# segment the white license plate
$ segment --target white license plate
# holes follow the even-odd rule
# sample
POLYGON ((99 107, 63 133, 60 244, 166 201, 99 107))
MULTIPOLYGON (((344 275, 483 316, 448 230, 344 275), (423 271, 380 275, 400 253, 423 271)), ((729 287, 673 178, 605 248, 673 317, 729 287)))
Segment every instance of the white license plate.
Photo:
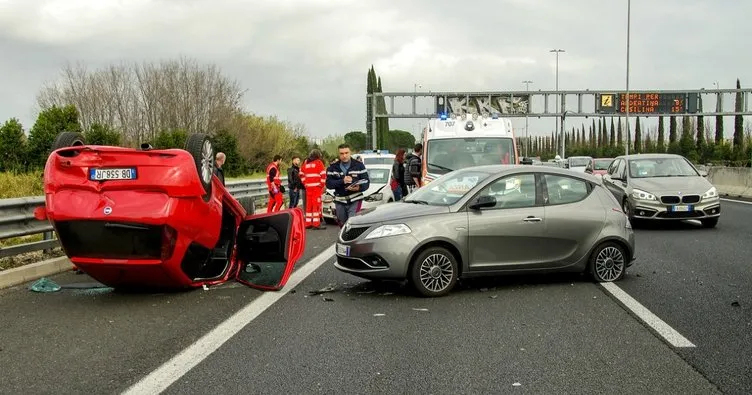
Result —
POLYGON ((89 179, 94 181, 109 180, 132 180, 137 178, 137 173, 136 168, 106 168, 102 169, 89 169, 89 179))
POLYGON ((690 206, 686 205, 677 205, 672 207, 672 211, 677 212, 686 212, 690 211, 690 206))
POLYGON ((341 244, 337 244, 336 251, 338 255, 347 256, 349 256, 350 248, 350 246, 345 245, 341 244))

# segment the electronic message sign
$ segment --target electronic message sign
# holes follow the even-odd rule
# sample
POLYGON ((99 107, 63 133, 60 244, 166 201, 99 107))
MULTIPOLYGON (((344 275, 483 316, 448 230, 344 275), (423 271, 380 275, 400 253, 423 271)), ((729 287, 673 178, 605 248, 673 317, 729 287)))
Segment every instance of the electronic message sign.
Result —
MULTIPOLYGON (((688 98, 690 103, 695 97, 686 93, 637 92, 630 92, 629 97, 629 113, 638 115, 643 114, 683 114, 688 112, 692 112, 693 105, 688 105, 688 98)), ((626 93, 619 93, 601 93, 596 96, 596 113, 613 114, 627 114, 627 100, 626 93)))

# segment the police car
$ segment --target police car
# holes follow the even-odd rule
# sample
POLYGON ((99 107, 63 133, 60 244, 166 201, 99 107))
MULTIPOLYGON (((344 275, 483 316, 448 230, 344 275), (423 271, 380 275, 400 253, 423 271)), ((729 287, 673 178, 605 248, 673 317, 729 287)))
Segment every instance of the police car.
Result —
MULTIPOLYGON (((369 187, 364 193, 364 197, 361 209, 370 208, 394 201, 394 194, 390 187, 390 182, 392 174, 392 163, 387 164, 366 164, 366 169, 368 173, 370 181, 369 187)), ((323 210, 323 217, 327 223, 336 223, 335 205, 334 201, 333 190, 327 189, 322 198, 323 210)))

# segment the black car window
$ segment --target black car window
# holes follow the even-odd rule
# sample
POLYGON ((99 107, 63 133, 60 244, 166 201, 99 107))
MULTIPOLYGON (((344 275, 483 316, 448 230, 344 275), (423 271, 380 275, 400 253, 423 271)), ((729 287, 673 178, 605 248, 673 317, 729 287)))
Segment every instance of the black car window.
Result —
POLYGON ((544 178, 548 195, 548 204, 553 205, 571 203, 580 201, 586 198, 589 193, 587 182, 570 177, 549 174, 545 174, 544 178))
POLYGON ((495 207, 485 208, 483 210, 494 209, 523 208, 536 206, 536 183, 534 174, 516 174, 503 177, 493 182, 481 190, 478 196, 492 196, 496 199, 496 203, 495 207))

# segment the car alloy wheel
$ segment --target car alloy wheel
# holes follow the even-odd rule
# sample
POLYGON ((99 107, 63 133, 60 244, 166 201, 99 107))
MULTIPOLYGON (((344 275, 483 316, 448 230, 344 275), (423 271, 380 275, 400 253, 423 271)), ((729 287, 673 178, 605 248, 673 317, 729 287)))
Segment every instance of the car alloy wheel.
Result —
POLYGON ((456 284, 458 275, 458 265, 454 256, 447 249, 440 247, 431 247, 422 252, 415 260, 412 266, 410 279, 417 291, 424 296, 433 297, 447 295, 456 284))
POLYGON ((614 243, 606 243, 598 248, 591 258, 591 272, 596 281, 601 282, 611 282, 623 278, 626 270, 626 259, 622 248, 614 243))
POLYGON ((213 149, 210 141, 208 139, 203 142, 201 157, 202 171, 202 178, 205 183, 210 184, 213 173, 213 149))

